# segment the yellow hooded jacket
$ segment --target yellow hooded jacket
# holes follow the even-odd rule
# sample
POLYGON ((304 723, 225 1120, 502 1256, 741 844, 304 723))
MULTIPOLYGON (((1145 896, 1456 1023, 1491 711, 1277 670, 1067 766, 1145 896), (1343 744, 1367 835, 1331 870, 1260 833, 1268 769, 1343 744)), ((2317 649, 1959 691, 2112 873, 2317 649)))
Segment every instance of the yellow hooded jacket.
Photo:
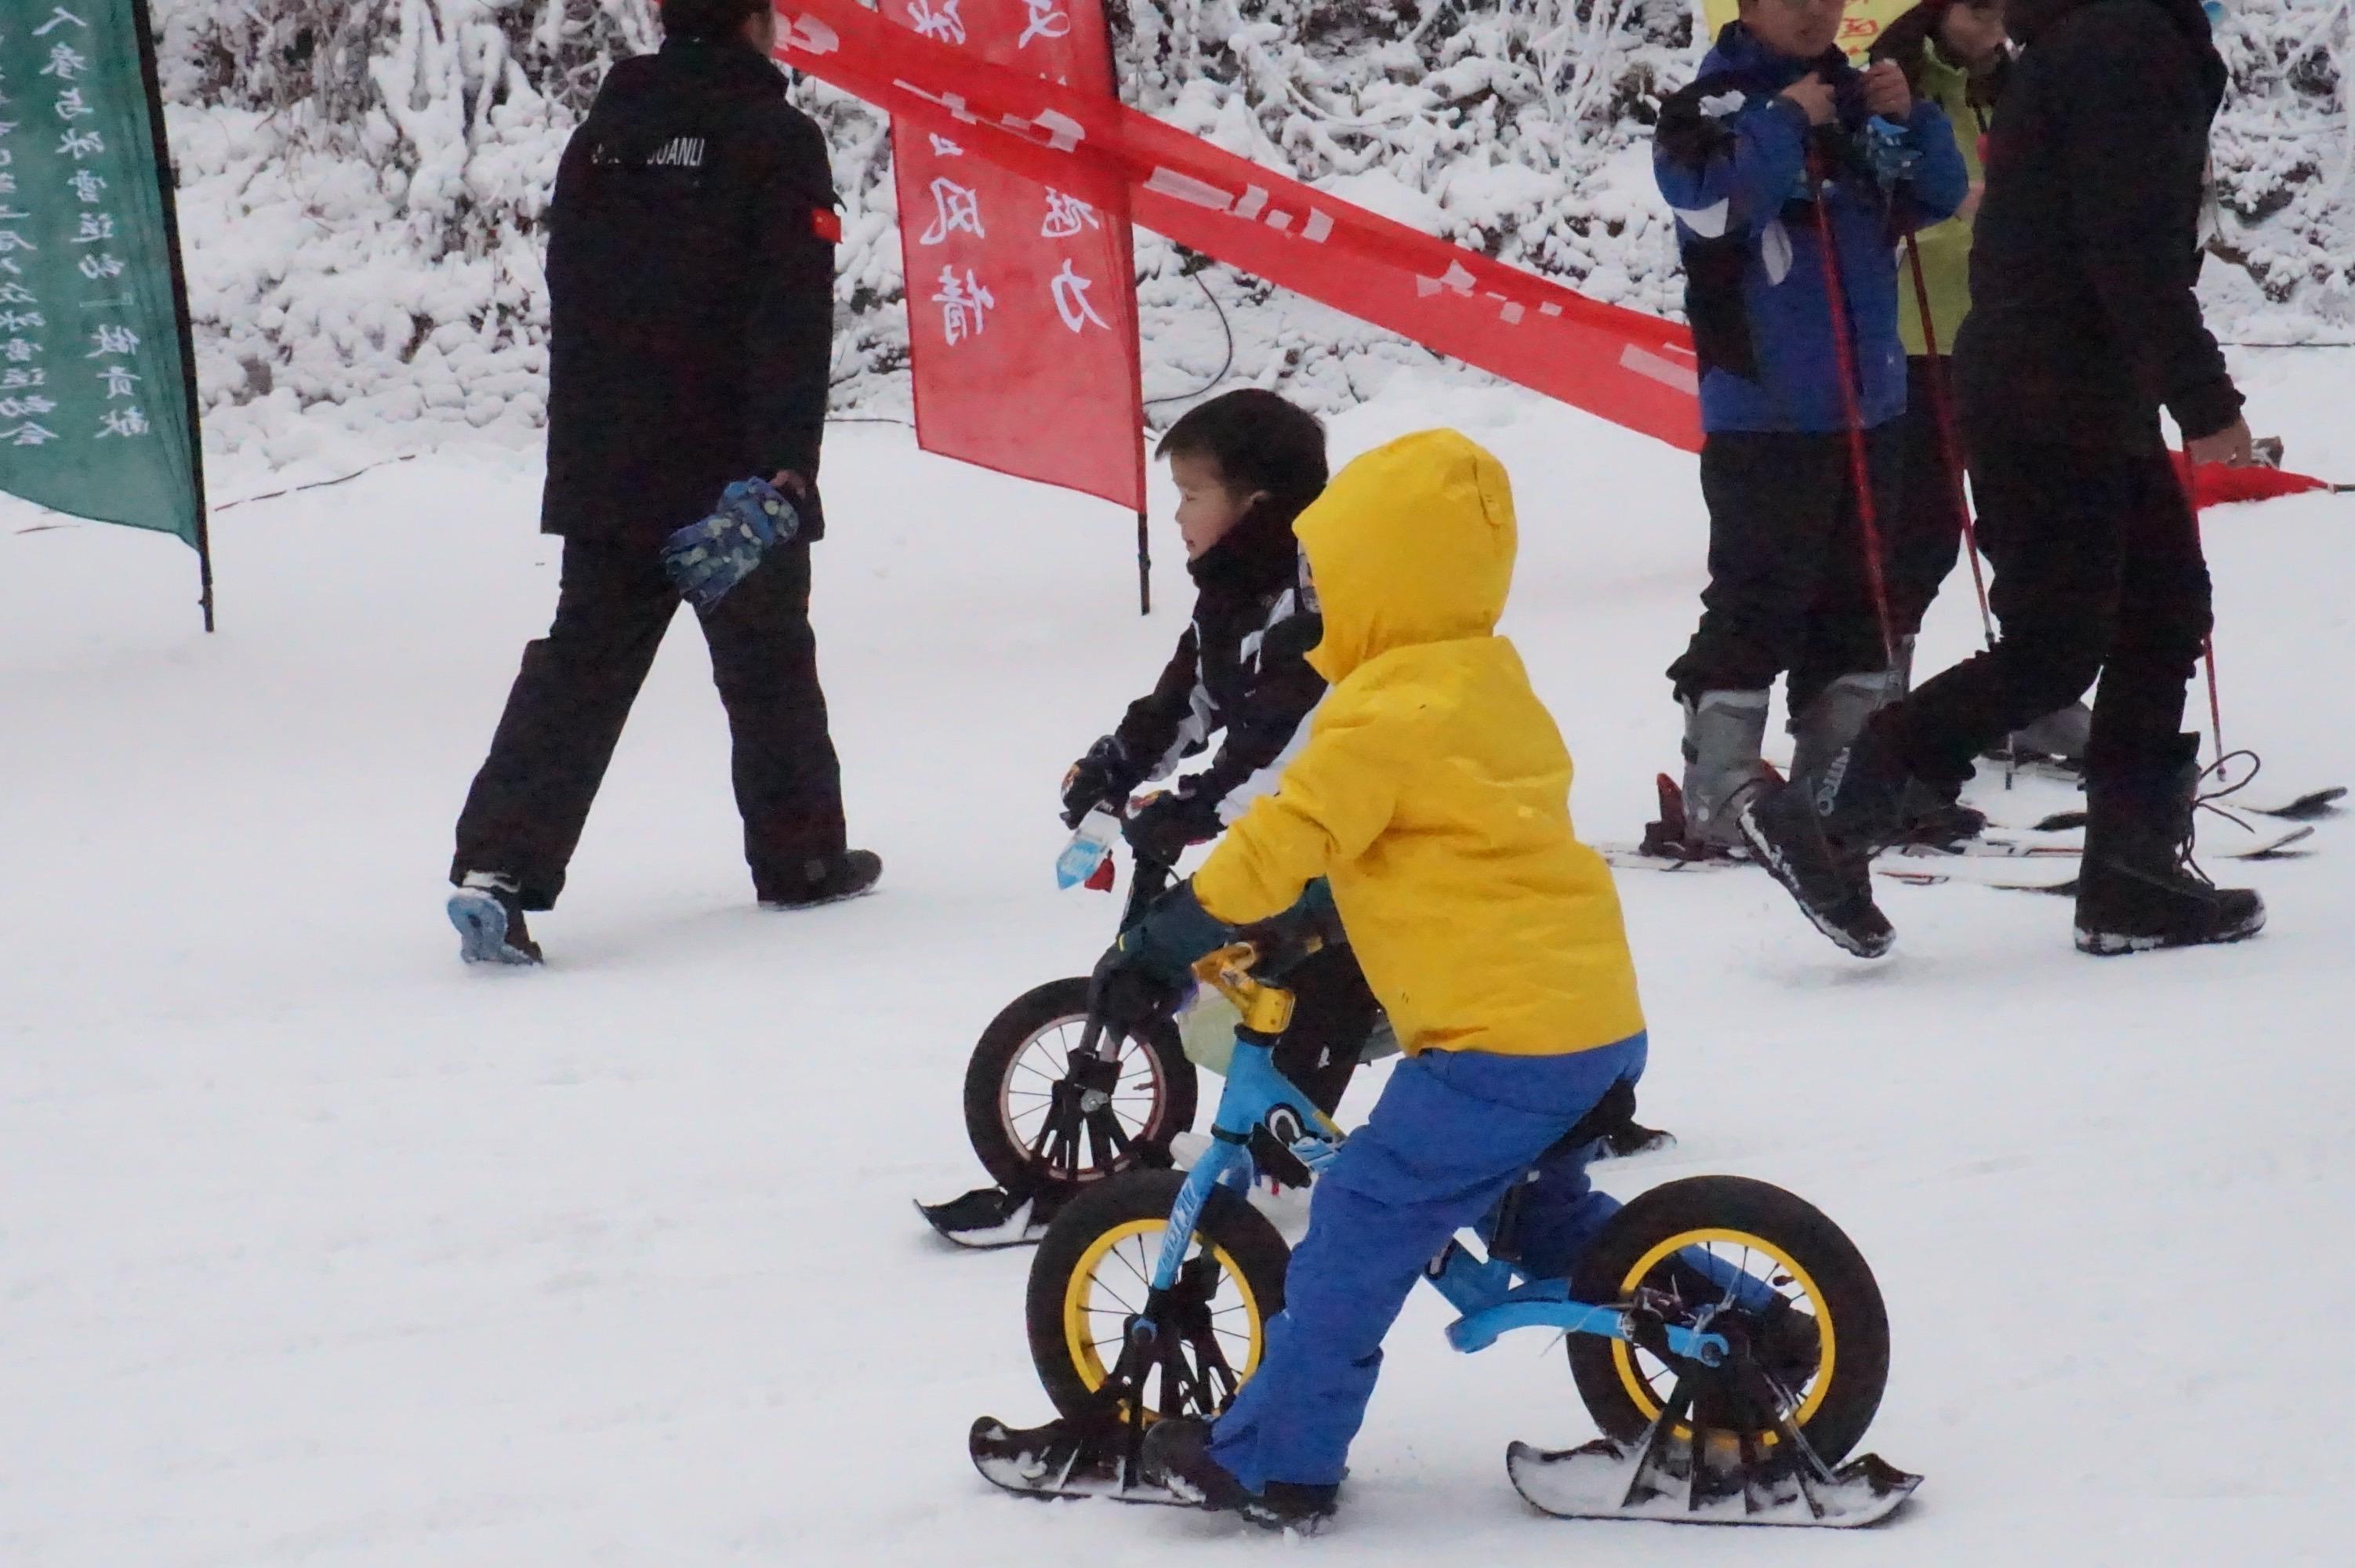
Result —
POLYGON ((1313 878, 1327 876, 1359 961, 1407 1051, 1454 1049, 1520 1055, 1563 1054, 1616 1042, 1645 1028, 1619 903, 1606 863, 1575 838, 1568 810, 1572 762, 1512 644, 1493 633, 1508 596, 1518 539, 1509 481, 1497 459, 1459 433, 1442 430, 1407 436, 1350 463, 1296 523, 1324 618, 1324 638, 1308 660, 1332 685, 1279 786, 1233 824, 1192 881, 1197 897, 1212 917, 1237 925, 1263 920, 1292 905, 1313 878))

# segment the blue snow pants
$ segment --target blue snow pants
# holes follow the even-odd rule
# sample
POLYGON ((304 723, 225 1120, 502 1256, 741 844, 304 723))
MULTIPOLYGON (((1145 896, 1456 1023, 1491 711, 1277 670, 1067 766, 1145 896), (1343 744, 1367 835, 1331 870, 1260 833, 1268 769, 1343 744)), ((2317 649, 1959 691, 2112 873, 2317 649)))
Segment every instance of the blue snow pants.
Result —
MULTIPOLYGON (((1459 1230, 1474 1225, 1618 1080, 1637 1080, 1646 1061, 1646 1037, 1640 1033, 1609 1046, 1561 1056, 1530 1057, 1431 1050, 1408 1058, 1393 1072, 1366 1126, 1352 1134, 1312 1189, 1309 1233, 1291 1257, 1284 1311, 1270 1323, 1262 1364, 1212 1430, 1211 1456, 1254 1492, 1273 1482, 1337 1485, 1380 1373, 1382 1341, 1426 1265, 1459 1230)), ((1586 1180, 1591 1145, 1550 1159, 1521 1199, 1518 1238, 1528 1272, 1540 1277, 1565 1275, 1620 1204, 1586 1180)))

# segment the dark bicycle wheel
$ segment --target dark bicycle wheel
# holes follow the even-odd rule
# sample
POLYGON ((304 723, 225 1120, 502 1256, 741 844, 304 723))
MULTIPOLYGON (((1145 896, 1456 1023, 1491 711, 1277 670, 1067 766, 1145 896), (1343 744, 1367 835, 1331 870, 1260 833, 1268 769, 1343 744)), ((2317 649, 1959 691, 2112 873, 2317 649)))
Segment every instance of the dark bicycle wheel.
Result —
MULTIPOLYGON (((1775 1383, 1786 1413, 1824 1463, 1835 1464, 1860 1441, 1879 1407, 1889 1371, 1890 1337, 1885 1307, 1872 1275, 1854 1244, 1829 1219, 1802 1199, 1766 1183, 1737 1177, 1707 1176, 1669 1182, 1635 1199, 1612 1218, 1572 1282, 1579 1300, 1646 1306, 1674 1326, 1739 1327, 1759 1365, 1775 1383)), ((1582 1401, 1604 1435, 1626 1444, 1638 1440, 1663 1409, 1676 1380, 1675 1369, 1646 1349, 1618 1339, 1575 1334, 1566 1339, 1571 1369, 1582 1401)), ((1764 1446, 1779 1441, 1776 1433, 1756 1434, 1764 1446)))
MULTIPOLYGON (((1143 1309, 1184 1177, 1176 1171, 1132 1171, 1088 1188, 1055 1218, 1034 1256, 1026 1296, 1026 1323, 1031 1353, 1046 1392, 1060 1415, 1080 1420, 1095 1409, 1095 1393, 1119 1361, 1130 1324, 1143 1309)), ((1196 1221, 1191 1248, 1160 1317, 1162 1359, 1142 1384, 1148 1416, 1215 1415, 1256 1370, 1264 1351, 1267 1324, 1282 1310, 1289 1248, 1273 1224, 1235 1192, 1214 1189, 1196 1221)))
POLYGON ((985 1030, 970 1059, 963 1093, 965 1121, 972 1147, 992 1178, 1012 1190, 1040 1185, 1077 1188, 1126 1169, 1167 1166, 1170 1137, 1190 1127, 1198 1104, 1199 1082, 1172 1021, 1159 1019, 1133 1038, 1106 1029, 1092 1057, 1079 1051, 1086 1029, 1089 981, 1083 976, 1042 983, 1007 1006, 985 1030))

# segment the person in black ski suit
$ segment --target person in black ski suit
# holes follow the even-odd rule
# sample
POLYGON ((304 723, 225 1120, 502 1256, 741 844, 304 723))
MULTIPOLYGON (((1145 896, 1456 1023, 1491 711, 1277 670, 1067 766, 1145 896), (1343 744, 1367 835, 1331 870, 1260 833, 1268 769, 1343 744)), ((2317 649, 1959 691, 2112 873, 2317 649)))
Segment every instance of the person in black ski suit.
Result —
POLYGON ((1955 349, 1960 411, 1972 460, 2002 640, 1875 716, 1853 746, 1819 773, 1757 801, 1742 814, 1743 836, 1820 929, 1862 956, 1885 952, 1894 934, 1872 898, 1868 861, 1896 835, 1911 803, 1966 777, 1977 752, 2099 682, 2086 760, 2088 828, 2075 907, 2076 945, 2096 955, 2243 938, 2263 926, 2264 904, 2254 891, 2215 889, 2190 863, 2200 738, 2180 731, 2186 690, 2211 623, 2211 584, 2192 510, 2167 453, 2158 411, 2172 413, 2194 461, 2247 462, 2252 447, 2241 401, 2194 294, 2207 137, 2227 79, 2198 0, 2010 0, 2007 27, 2024 47, 1996 112, 1971 262, 1972 306, 1955 349))
MULTIPOLYGON (((1292 741, 1327 687, 1305 659, 1323 635, 1291 525, 1323 489, 1328 474, 1322 422, 1273 392, 1250 389, 1221 395, 1189 411, 1165 435, 1156 453, 1168 461, 1180 497, 1177 518, 1198 594, 1190 619, 1158 681, 1065 775, 1062 815, 1072 827, 1100 804, 1124 814, 1124 833, 1140 859, 1173 865, 1189 846, 1213 838, 1258 795, 1271 792, 1292 741), (1126 814, 1130 794, 1207 749, 1213 735, 1220 740, 1209 765, 1126 814)), ((1348 947, 1336 946, 1310 958, 1289 975, 1298 1005, 1275 1064, 1329 1114, 1337 1106, 1375 1018, 1376 1005, 1348 947)))
POLYGON ((839 774, 809 625, 810 543, 825 531, 816 483, 828 386, 837 220, 827 149, 816 125, 785 101, 768 0, 666 0, 661 51, 617 64, 564 152, 549 215, 550 392, 542 529, 565 539, 558 606, 549 635, 528 645, 496 733, 458 820, 450 911, 470 961, 538 962, 524 913, 551 908, 625 720, 682 598, 657 558, 666 537, 711 513, 731 481, 768 478, 795 502, 801 528, 700 620, 733 738, 733 781, 756 897, 769 907, 799 907, 863 891, 880 875, 875 855, 847 849, 839 774))

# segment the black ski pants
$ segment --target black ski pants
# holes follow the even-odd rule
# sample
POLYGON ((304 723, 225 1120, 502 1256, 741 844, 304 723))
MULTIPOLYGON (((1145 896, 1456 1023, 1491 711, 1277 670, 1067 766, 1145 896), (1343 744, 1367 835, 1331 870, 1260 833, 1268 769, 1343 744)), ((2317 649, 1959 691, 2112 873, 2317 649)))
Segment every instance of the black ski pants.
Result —
POLYGON ((1351 1079, 1379 1008, 1350 947, 1339 944, 1328 946, 1301 962, 1283 980, 1296 998, 1292 1022, 1271 1052, 1274 1066, 1329 1116, 1336 1111, 1351 1079))
POLYGON ((1970 776, 1976 756, 2023 726, 2075 700, 2100 677, 2087 757, 2088 773, 2108 774, 2159 766, 2177 752, 2186 692, 2211 624, 2211 582, 2193 512, 2165 452, 2137 454, 2006 438, 1974 441, 1973 464, 1980 543, 1995 569, 1989 597, 2002 633, 1997 645, 1937 676, 1876 719, 1913 775, 1934 784, 1955 784, 1970 776))
MULTIPOLYGON (((1892 631, 1899 639, 1917 635, 1928 609, 1960 558, 1963 521, 1953 476, 1947 465, 1932 386, 1933 360, 1916 355, 1908 359, 1907 411, 1895 422, 1900 475, 1892 503, 1881 514, 1888 561, 1887 582, 1892 631)), ((1955 437, 1958 457, 1962 452, 1959 431, 1955 437)), ((1942 356, 1937 366, 1942 370, 1947 362, 1942 356)))
MULTIPOLYGON (((526 910, 551 908, 629 712, 681 602, 651 547, 569 539, 564 546, 558 605, 549 635, 528 644, 487 759, 474 780, 457 826, 453 882, 475 870, 517 878, 526 910)), ((700 622, 733 740, 733 784, 757 896, 783 896, 804 884, 806 860, 840 854, 846 844, 840 783, 809 623, 810 559, 806 544, 780 547, 700 622)))
MULTIPOLYGON (((1667 671, 1681 701, 1710 690, 1764 690, 1787 671, 1791 713, 1799 713, 1833 681, 1847 674, 1885 669, 1887 658, 1856 497, 1849 438, 1845 433, 1711 432, 1700 455, 1703 495, 1710 515, 1709 582, 1702 594, 1702 618, 1686 651, 1667 671)), ((1898 501, 1901 432, 1893 421, 1867 433, 1868 453, 1877 512, 1887 517, 1898 501)))

